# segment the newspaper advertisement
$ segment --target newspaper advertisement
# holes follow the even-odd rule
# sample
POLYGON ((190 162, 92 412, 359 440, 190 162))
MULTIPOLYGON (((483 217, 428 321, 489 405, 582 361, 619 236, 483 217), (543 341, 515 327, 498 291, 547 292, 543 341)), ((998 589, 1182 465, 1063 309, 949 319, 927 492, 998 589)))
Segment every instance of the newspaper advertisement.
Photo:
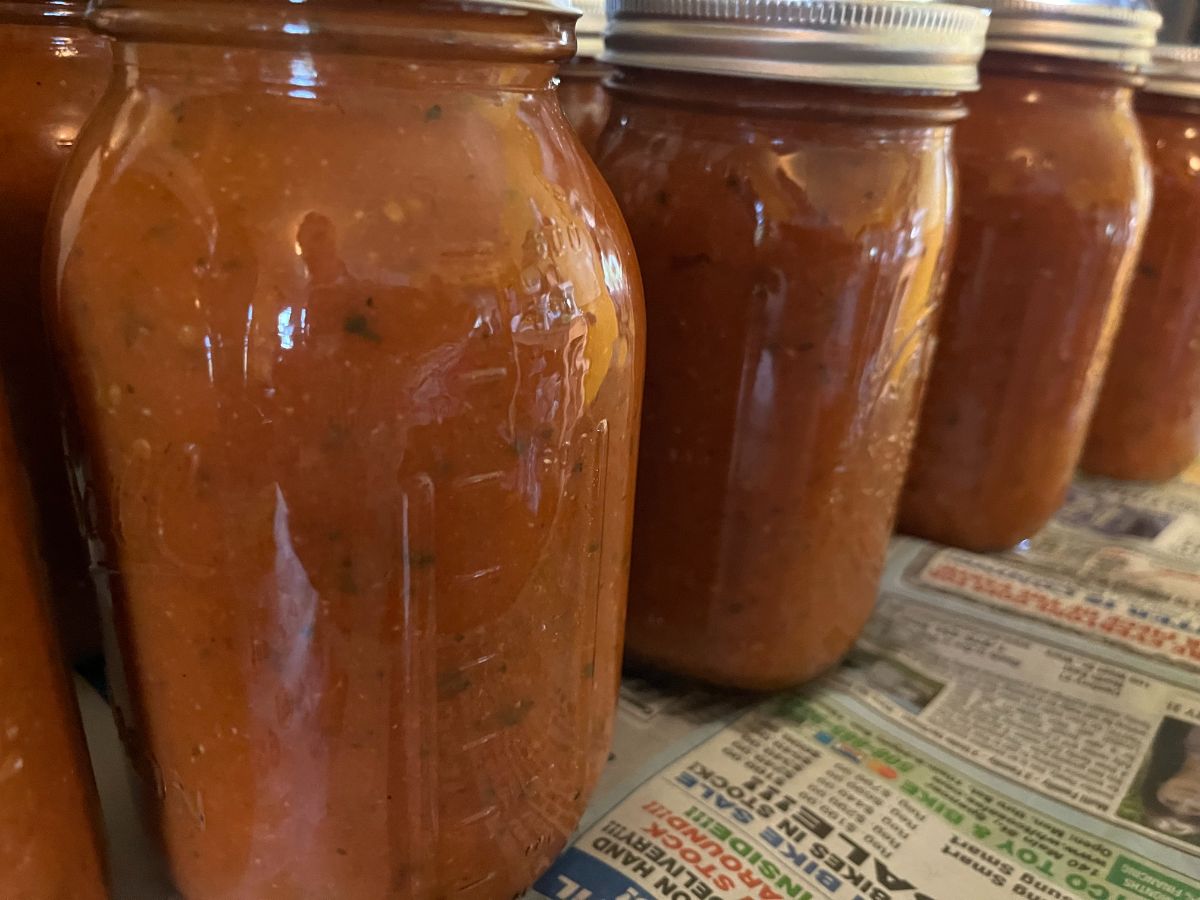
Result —
POLYGON ((1016 627, 996 626, 912 599, 885 595, 863 638, 832 683, 880 712, 956 754, 1014 782, 1111 823, 1191 853, 1200 854, 1200 689, 1200 679, 1113 660, 1102 648, 1074 648, 1057 641, 1054 633, 1035 635, 1016 627))
POLYGON ((720 693, 663 681, 628 679, 623 690, 614 760, 574 842, 530 895, 565 900, 817 900, 966 900, 1019 897, 1041 900, 1200 900, 1200 587, 1200 488, 1180 481, 1161 489, 1081 480, 1056 522, 1013 553, 978 555, 901 537, 894 543, 874 618, 844 665, 814 686, 769 698, 720 693))
POLYGON ((910 587, 971 599, 1069 628, 1130 649, 1200 670, 1200 487, 1181 481, 1155 487, 1081 477, 1072 488, 1064 507, 1045 529, 1008 554, 984 555, 934 546, 909 539, 898 539, 894 552, 912 557, 904 577, 910 587))

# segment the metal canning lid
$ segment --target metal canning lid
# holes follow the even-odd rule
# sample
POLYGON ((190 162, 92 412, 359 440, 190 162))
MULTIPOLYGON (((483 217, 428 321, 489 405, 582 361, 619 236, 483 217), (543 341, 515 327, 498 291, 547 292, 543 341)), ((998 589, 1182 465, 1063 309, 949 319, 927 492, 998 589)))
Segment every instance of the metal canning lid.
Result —
POLYGON ((1051 56, 1139 67, 1147 65, 1162 19, 1149 0, 961 0, 971 5, 991 9, 991 22, 987 39, 987 49, 1051 56))
POLYGON ((552 18, 555 27, 532 29, 510 41, 496 34, 479 41, 469 28, 395 28, 390 18, 398 12, 395 0, 203 0, 87 0, 86 20, 93 30, 122 41, 156 40, 180 43, 217 41, 242 44, 340 49, 345 52, 390 52, 423 39, 481 54, 563 61, 573 50, 571 23, 581 15, 569 0, 443 0, 429 11, 444 7, 446 13, 456 16, 475 11, 482 17, 520 21, 539 14, 552 18))
POLYGON ((0 21, 20 23, 61 24, 75 25, 83 23, 87 0, 0 0, 0 21))
POLYGON ((609 0, 610 21, 603 61, 622 66, 876 88, 952 91, 975 90, 978 86, 977 64, 983 50, 988 16, 979 9, 955 4, 914 0, 609 0))
MULTIPOLYGON (((512 10, 560 14, 578 19, 580 11, 572 0, 460 0, 461 7, 475 7, 490 8, 497 11, 512 10)), ((81 7, 89 4, 89 0, 0 0, 0 5, 27 3, 39 3, 44 6, 81 7)), ((325 6, 333 6, 337 4, 327 3, 323 4, 320 0, 288 0, 291 5, 301 10, 306 9, 316 11, 325 6)), ((90 5, 99 8, 124 5, 117 0, 90 0, 90 5)), ((249 4, 264 7, 273 5, 284 6, 279 0, 255 0, 249 4)), ((229 5, 236 5, 235 0, 215 0, 218 4, 223 2, 229 5)), ((353 3, 342 3, 342 7, 350 7, 353 3)))
POLYGON ((607 23, 607 0, 573 0, 573 5, 583 12, 576 24, 576 32, 579 56, 597 58, 602 54, 604 47, 604 36, 607 23))
POLYGON ((568 0, 467 0, 467 5, 486 6, 541 12, 560 13, 572 16, 577 18, 580 14, 579 7, 584 4, 568 0))
POLYGON ((1188 45, 1170 44, 1157 45, 1153 52, 1150 65, 1146 70, 1147 80, 1142 90, 1153 93, 1200 99, 1200 47, 1188 45))

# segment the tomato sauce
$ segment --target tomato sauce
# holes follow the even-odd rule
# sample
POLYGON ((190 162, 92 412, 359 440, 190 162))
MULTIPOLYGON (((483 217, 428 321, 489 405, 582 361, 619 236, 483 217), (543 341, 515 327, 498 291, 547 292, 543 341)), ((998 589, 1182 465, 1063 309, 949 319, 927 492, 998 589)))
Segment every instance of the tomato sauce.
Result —
POLYGON ((59 407, 54 395, 55 372, 43 322, 40 281, 42 246, 51 194, 79 130, 100 97, 111 71, 110 54, 106 40, 89 32, 82 23, 83 3, 56 3, 24 0, 6 3, 0 13, 0 150, 4 163, 0 168, 0 266, 5 278, 5 327, 0 330, 0 368, 3 372, 20 456, 33 482, 40 545, 47 561, 57 622, 67 652, 74 660, 92 656, 100 650, 99 620, 89 578, 86 549, 80 537, 64 456, 59 407))
POLYGON ((939 290, 948 264, 952 215, 951 128, 961 109, 954 96, 899 96, 842 88, 624 69, 613 83, 614 115, 601 141, 599 163, 630 223, 645 282, 650 340, 632 571, 628 650, 635 660, 724 684, 765 690, 800 683, 833 666, 850 647, 873 609, 931 353, 939 290))
POLYGON ((45 573, 37 554, 28 483, 18 458, 4 402, 0 398, 0 597, 2 601, 0 620, 0 895, 7 900, 106 900, 104 860, 98 827, 98 806, 73 693, 64 669, 47 599, 45 573))
POLYGON ((611 113, 611 102, 604 85, 604 80, 611 72, 610 67, 590 59, 576 59, 563 66, 560 85, 558 89, 564 111, 588 153, 595 154, 599 137, 611 113))
POLYGON ((981 91, 967 100, 968 114, 958 131, 955 156, 962 184, 959 239, 939 334, 939 343, 901 509, 900 528, 912 534, 977 551, 1005 549, 1032 535, 1048 521, 1063 500, 1078 461, 1149 213, 1151 193, 1150 173, 1132 103, 1133 91, 1130 73, 1112 66, 988 51, 981 67, 981 91))
POLYGON ((1133 480, 1168 480, 1184 471, 1200 453, 1200 99, 1156 92, 1143 91, 1135 104, 1154 175, 1154 204, 1142 253, 1135 272, 1128 305, 1099 398, 1082 460, 1083 468, 1097 474, 1133 480))
POLYGON ((570 50, 570 18, 537 3, 487 5, 423 2, 381 12, 368 3, 321 9, 214 2, 167 8, 148 1, 98 5, 93 21, 118 38, 121 79, 82 138, 56 209, 56 329, 64 348, 81 425, 78 457, 95 500, 92 527, 123 653, 117 686, 119 723, 178 889, 190 900, 351 900, 512 897, 552 861, 576 825, 608 750, 621 650, 642 363, 642 296, 628 235, 611 195, 577 147, 553 90, 554 63, 570 50), (172 43, 201 30, 212 45, 172 43))

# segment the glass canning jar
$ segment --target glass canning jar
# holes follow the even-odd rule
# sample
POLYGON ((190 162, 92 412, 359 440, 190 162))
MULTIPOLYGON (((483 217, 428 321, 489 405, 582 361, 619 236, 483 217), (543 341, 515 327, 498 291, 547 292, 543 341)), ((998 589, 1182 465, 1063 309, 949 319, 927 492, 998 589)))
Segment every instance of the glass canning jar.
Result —
POLYGON ((835 23, 855 22, 862 3, 818 2, 681 5, 664 0, 617 2, 605 58, 619 69, 610 84, 614 107, 597 159, 630 224, 646 286, 649 346, 627 638, 629 654, 641 662, 729 685, 765 689, 801 683, 830 667, 849 649, 873 609, 929 360, 941 285, 949 260, 955 191, 951 155, 953 125, 962 114, 958 92, 973 89, 986 18, 976 10, 937 4, 871 1, 869 23, 851 36, 835 23))
POLYGON ((959 130, 955 156, 961 180, 961 212, 958 243, 938 336, 938 346, 901 508, 899 528, 915 535, 977 551, 1009 548, 1041 529, 1061 504, 1077 465, 1150 210, 1150 172, 1132 102, 1139 69, 1147 61, 1160 16, 1147 7, 1118 0, 1055 3, 1026 0, 1002 0, 994 5, 986 52, 981 63, 981 91, 967 100, 968 114, 959 130))
POLYGON ((1135 271, 1127 307, 1103 384, 1082 459, 1082 468, 1097 474, 1132 480, 1167 480, 1185 470, 1200 453, 1200 47, 1161 44, 1155 51, 1148 81, 1134 102, 1154 177, 1154 203, 1141 256, 1135 271))
POLYGON ((91 24, 116 39, 118 76, 74 154, 56 209, 50 263, 55 280, 53 323, 72 384, 96 565, 110 592, 122 659, 113 666, 119 725, 176 885, 187 900, 352 900, 513 897, 535 879, 572 833, 607 751, 618 679, 641 376, 642 300, 630 242, 615 202, 571 133, 552 88, 557 64, 570 50, 573 15, 552 2, 295 3, 288 0, 104 0, 91 7, 91 24))

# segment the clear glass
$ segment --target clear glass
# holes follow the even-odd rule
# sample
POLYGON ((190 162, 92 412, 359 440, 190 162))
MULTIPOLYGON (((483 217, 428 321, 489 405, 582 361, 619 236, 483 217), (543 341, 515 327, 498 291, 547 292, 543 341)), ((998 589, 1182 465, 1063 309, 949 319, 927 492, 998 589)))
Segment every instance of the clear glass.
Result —
POLYGON ((1091 472, 1116 478, 1165 481, 1184 471, 1200 454, 1200 100, 1142 93, 1135 103, 1154 175, 1154 203, 1145 242, 1084 451, 1082 466, 1091 472))
POLYGON ((612 72, 612 68, 593 59, 576 57, 561 68, 559 94, 564 111, 584 146, 591 155, 596 153, 598 139, 610 115, 611 101, 604 87, 604 79, 612 72))
POLYGON ((43 322, 40 281, 42 246, 52 191, 83 122, 98 101, 112 69, 107 40, 88 32, 81 21, 83 3, 0 1, 0 146, 4 150, 0 173, 0 267, 5 279, 4 327, 0 329, 0 359, 21 460, 33 481, 41 547, 48 563, 57 622, 67 653, 77 661, 100 652, 100 627, 87 568, 87 553, 78 529, 64 456, 59 404, 54 393, 54 369, 43 322))
POLYGON ((97 570, 110 593, 122 664, 113 667, 119 725, 177 887, 188 900, 353 900, 511 897, 530 884, 566 843, 607 754, 618 679, 641 377, 642 302, 631 245, 615 202, 570 131, 553 90, 554 59, 570 49, 570 19, 423 1, 385 10, 368 1, 307 9, 288 2, 121 2, 94 14, 120 36, 118 78, 83 137, 58 198, 51 261, 57 292, 53 318, 73 389, 97 570))
POLYGON ((104 862, 98 827, 98 806, 73 693, 64 668, 47 601, 45 573, 38 558, 29 487, 12 436, 6 404, 0 396, 0 590, 4 613, 0 618, 0 894, 12 900, 104 900, 107 896, 104 862))
POLYGON ((833 666, 848 649, 872 612, 930 355, 938 294, 947 264, 953 194, 950 127, 961 111, 956 99, 629 70, 609 82, 615 107, 597 159, 631 226, 647 291, 649 348, 627 641, 633 659, 715 682, 760 690, 797 684, 833 666))
POLYGON ((1111 67, 985 53, 981 92, 968 98, 968 116, 960 127, 956 149, 962 197, 958 248, 949 282, 936 357, 900 513, 900 528, 908 533, 977 551, 1009 548, 1039 530, 1060 506, 1076 467, 1149 213, 1151 194, 1150 173, 1133 107, 1129 76, 1111 67))

